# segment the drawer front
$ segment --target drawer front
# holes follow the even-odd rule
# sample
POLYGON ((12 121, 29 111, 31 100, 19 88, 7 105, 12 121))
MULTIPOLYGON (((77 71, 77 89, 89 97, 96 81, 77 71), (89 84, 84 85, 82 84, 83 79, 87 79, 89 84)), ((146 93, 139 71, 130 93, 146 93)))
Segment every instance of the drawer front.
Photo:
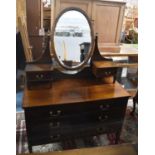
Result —
POLYGON ((27 81, 40 81, 51 80, 52 79, 52 75, 51 72, 28 72, 30 73, 26 73, 27 79, 27 81))
POLYGON ((58 119, 63 119, 76 115, 81 115, 87 113, 93 113, 95 112, 100 113, 109 112, 112 114, 116 112, 123 114, 126 108, 127 100, 128 99, 114 99, 116 100, 99 101, 86 103, 80 104, 71 104, 55 106, 49 106, 30 108, 25 109, 26 116, 30 118, 33 122, 33 120, 36 121, 36 120, 40 121, 46 119, 53 119, 51 120, 58 119))
MULTIPOLYGON (((116 132, 118 129, 119 131, 122 125, 122 121, 118 120, 119 121, 111 121, 104 123, 89 123, 81 125, 78 125, 73 128, 73 129, 68 132, 68 130, 65 131, 67 132, 59 133, 61 135, 68 135, 73 137, 77 135, 81 136, 82 134, 83 136, 87 135, 87 132, 89 136, 91 132, 91 135, 95 135, 111 132, 116 132)), ((51 132, 50 134, 52 134, 51 132)))
POLYGON ((85 127, 87 128, 91 126, 94 127, 98 126, 99 125, 103 125, 110 122, 115 122, 119 120, 121 121, 123 117, 123 113, 121 114, 120 112, 116 111, 112 113, 108 112, 101 112, 87 113, 79 115, 75 115, 71 117, 66 117, 68 118, 63 117, 63 119, 58 119, 52 120, 54 119, 49 119, 42 121, 35 122, 33 121, 29 121, 29 127, 30 125, 29 131, 30 133, 35 134, 51 133, 56 134, 58 133, 71 132, 73 128, 74 130, 76 129, 78 130, 85 127))
POLYGON ((109 68, 96 68, 94 65, 93 68, 93 72, 94 74, 97 78, 102 77, 100 78, 111 76, 115 76, 117 72, 117 68, 111 68, 113 67, 109 68))
POLYGON ((39 134, 41 133, 34 133, 30 135, 30 140, 33 145, 37 144, 37 145, 46 143, 62 141, 63 140, 74 138, 77 138, 90 136, 94 136, 102 134, 107 133, 115 132, 121 129, 122 123, 123 122, 117 121, 119 122, 115 121, 116 122, 111 122, 104 124, 103 123, 91 124, 76 126, 73 127, 68 130, 62 130, 65 132, 58 131, 57 133, 55 132, 46 132, 39 134))
POLYGON ((50 135, 52 136, 48 135, 49 136, 45 135, 31 135, 30 139, 29 140, 32 145, 40 145, 49 143, 54 142, 58 142, 62 140, 63 140, 62 135, 58 134, 54 135, 50 135))
POLYGON ((57 142, 69 138, 76 138, 86 136, 91 136, 109 132, 113 132, 121 128, 123 120, 125 113, 127 101, 127 97, 122 99, 119 99, 103 101, 98 101, 94 103, 92 102, 88 103, 67 105, 54 106, 50 106, 34 108, 26 108, 25 110, 26 124, 30 142, 34 145, 44 144, 52 142, 57 142))

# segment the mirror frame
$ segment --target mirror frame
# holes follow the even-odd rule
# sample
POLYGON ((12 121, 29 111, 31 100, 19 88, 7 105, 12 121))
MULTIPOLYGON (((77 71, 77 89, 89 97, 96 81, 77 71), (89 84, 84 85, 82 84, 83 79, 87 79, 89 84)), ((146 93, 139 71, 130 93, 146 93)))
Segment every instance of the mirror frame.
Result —
POLYGON ((92 56, 93 55, 94 47, 95 40, 94 37, 94 33, 91 21, 86 13, 82 9, 74 7, 68 7, 70 8, 63 9, 58 15, 54 23, 52 28, 51 39, 51 46, 54 56, 54 57, 56 61, 60 65, 61 69, 58 68, 59 70, 63 72, 67 72, 68 74, 68 71, 76 71, 78 72, 83 69, 86 64, 92 56), (91 42, 88 53, 86 57, 83 62, 82 61, 79 65, 73 66, 68 66, 64 64, 64 63, 60 61, 57 55, 54 44, 54 35, 56 26, 59 20, 63 14, 67 12, 68 11, 77 11, 84 15, 88 23, 90 28, 91 42))

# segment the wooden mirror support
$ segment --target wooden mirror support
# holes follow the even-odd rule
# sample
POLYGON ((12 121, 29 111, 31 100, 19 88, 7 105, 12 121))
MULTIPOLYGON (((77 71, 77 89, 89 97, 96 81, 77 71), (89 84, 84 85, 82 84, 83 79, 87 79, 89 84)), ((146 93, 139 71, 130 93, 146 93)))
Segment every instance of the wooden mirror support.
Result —
POLYGON ((95 42, 95 46, 92 58, 91 59, 91 65, 92 71, 96 78, 97 78, 101 80, 105 83, 114 83, 116 79, 117 68, 109 67, 102 67, 103 63, 113 63, 112 59, 108 58, 104 58, 103 55, 102 57, 98 48, 98 37, 96 34, 95 42))
POLYGON ((96 34, 94 45, 94 49, 92 53, 93 54, 91 58, 90 59, 90 65, 88 65, 84 67, 82 65, 81 71, 79 72, 74 72, 71 70, 67 70, 63 72, 62 70, 60 73, 60 69, 59 66, 54 66, 56 65, 52 64, 52 60, 50 56, 49 49, 49 36, 45 39, 47 39, 45 49, 45 51, 41 58, 37 61, 33 62, 27 64, 26 69, 26 79, 28 88, 31 89, 34 85, 34 89, 38 89, 38 86, 36 85, 41 85, 42 82, 43 86, 48 84, 49 82, 49 86, 47 86, 47 88, 49 87, 50 88, 52 80, 56 78, 58 78, 54 75, 58 75, 61 77, 69 77, 76 78, 80 76, 82 77, 86 72, 89 73, 87 76, 95 76, 96 78, 96 80, 101 81, 106 84, 114 83, 116 80, 117 69, 120 67, 112 61, 112 59, 102 57, 98 48, 98 37, 96 34), (68 74, 68 75, 66 74, 67 72, 68 74))
POLYGON ((37 60, 33 61, 27 63, 26 68, 26 82, 29 89, 33 89, 33 87, 36 87, 36 89, 38 88, 37 86, 42 84, 43 86, 44 87, 49 88, 51 85, 52 77, 51 72, 53 69, 53 65, 52 59, 50 55, 50 47, 49 45, 50 41, 50 37, 47 35, 44 36, 43 49, 43 54, 37 60))
POLYGON ((42 55, 36 59, 30 62, 27 63, 29 64, 52 64, 52 59, 50 51, 50 36, 47 34, 45 34, 44 38, 43 36, 42 51, 42 55))

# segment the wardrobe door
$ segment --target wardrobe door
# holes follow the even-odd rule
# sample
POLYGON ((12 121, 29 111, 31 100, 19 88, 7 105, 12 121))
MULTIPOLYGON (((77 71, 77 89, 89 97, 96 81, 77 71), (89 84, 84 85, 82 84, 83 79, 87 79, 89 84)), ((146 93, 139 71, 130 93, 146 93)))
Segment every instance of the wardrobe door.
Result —
POLYGON ((97 34, 98 32, 99 38, 99 42, 104 43, 118 43, 120 38, 119 39, 122 26, 122 23, 124 15, 124 5, 123 5, 120 3, 112 3, 100 2, 96 2, 93 4, 92 17, 94 21, 94 29, 97 34))
POLYGON ((27 20, 28 34, 31 35, 39 35, 39 30, 41 27, 41 0, 26 0, 26 8, 27 16, 27 20))
POLYGON ((43 2, 42 4, 41 0, 26 0, 26 4, 27 18, 27 24, 29 39, 31 47, 32 45, 32 50, 33 58, 34 60, 39 58, 41 56, 42 52, 42 47, 43 37, 39 35, 39 31, 43 26, 42 27, 43 21, 43 14, 42 16, 43 10, 43 2))
POLYGON ((97 1, 93 3, 92 18, 94 22, 94 29, 95 33, 98 33, 98 37, 99 47, 101 46, 106 48, 110 47, 114 47, 119 45, 120 41, 121 32, 123 20, 124 15, 125 3, 107 2, 101 2, 97 1))

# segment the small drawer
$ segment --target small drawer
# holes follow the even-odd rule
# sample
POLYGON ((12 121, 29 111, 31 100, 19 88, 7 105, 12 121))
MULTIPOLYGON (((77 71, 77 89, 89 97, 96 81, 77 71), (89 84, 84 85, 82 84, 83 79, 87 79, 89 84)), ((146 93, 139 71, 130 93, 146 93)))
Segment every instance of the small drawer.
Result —
POLYGON ((27 81, 31 81, 29 82, 36 81, 40 81, 51 80, 52 79, 52 75, 51 72, 30 72, 26 74, 27 81))
POLYGON ((53 118, 59 118, 62 114, 62 110, 58 108, 44 107, 42 108, 30 108, 29 110, 29 108, 25 110, 25 114, 27 118, 31 121, 42 121, 46 120, 50 118, 52 119, 53 118))
POLYGON ((117 72, 117 68, 111 68, 113 67, 109 68, 96 68, 96 66, 93 66, 93 73, 96 77, 97 78, 101 78, 111 76, 115 76, 117 72))

